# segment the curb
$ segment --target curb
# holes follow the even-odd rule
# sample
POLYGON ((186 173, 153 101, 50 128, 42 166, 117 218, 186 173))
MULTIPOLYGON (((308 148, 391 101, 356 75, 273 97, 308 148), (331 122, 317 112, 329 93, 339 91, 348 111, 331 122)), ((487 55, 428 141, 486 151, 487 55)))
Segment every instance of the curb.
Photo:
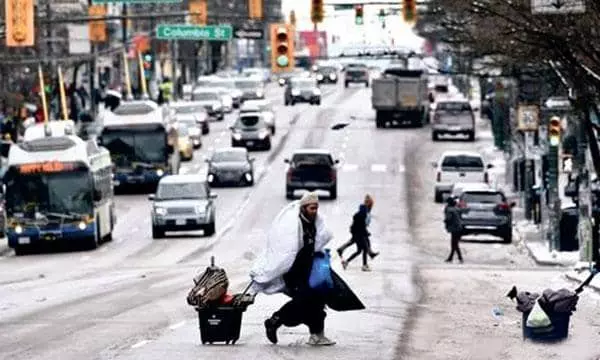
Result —
POLYGON ((547 266, 570 267, 576 264, 566 264, 562 262, 556 261, 541 260, 530 247, 523 234, 519 229, 518 226, 515 226, 514 229, 515 234, 517 235, 519 239, 523 244, 528 253, 529 257, 534 260, 537 265, 543 266, 547 266))
MULTIPOLYGON (((569 281, 576 282, 574 283, 580 284, 584 281, 580 280, 577 276, 572 275, 568 273, 566 273, 562 275, 569 281)), ((586 286, 596 292, 600 293, 600 286, 594 285, 590 283, 590 284, 586 286)))

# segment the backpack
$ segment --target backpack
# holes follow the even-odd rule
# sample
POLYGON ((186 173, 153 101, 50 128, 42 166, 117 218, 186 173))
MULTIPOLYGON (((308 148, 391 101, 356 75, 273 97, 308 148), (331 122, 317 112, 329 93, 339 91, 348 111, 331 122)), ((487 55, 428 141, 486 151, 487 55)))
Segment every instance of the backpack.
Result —
POLYGON ((205 307, 218 300, 227 292, 229 283, 225 270, 221 268, 214 266, 214 259, 211 259, 211 267, 207 267, 203 274, 194 278, 193 280, 195 284, 188 294, 187 299, 187 303, 192 306, 201 307, 205 307))

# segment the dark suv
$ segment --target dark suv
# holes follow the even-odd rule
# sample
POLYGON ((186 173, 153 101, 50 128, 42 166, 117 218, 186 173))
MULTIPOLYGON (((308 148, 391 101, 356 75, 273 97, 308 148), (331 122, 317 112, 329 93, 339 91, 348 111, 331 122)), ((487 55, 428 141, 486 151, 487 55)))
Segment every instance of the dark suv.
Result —
POLYGON ((501 237, 505 243, 512 243, 512 209, 516 203, 508 203, 504 194, 500 191, 491 189, 489 190, 471 190, 465 189, 458 199, 458 206, 461 210, 461 222, 462 230, 461 235, 480 234, 486 234, 501 237))
POLYGON ((345 82, 344 80, 345 87, 349 87, 349 83, 364 83, 367 88, 370 82, 369 77, 369 72, 368 67, 361 65, 350 65, 346 67, 345 74, 345 82))
POLYGON ((319 190, 325 190, 329 192, 331 200, 337 198, 337 170, 336 166, 340 160, 334 160, 330 152, 326 150, 316 149, 304 149, 302 150, 297 150, 293 155, 291 159, 285 159, 285 162, 289 164, 286 180, 286 198, 293 199, 295 190, 306 190, 310 191, 319 190))

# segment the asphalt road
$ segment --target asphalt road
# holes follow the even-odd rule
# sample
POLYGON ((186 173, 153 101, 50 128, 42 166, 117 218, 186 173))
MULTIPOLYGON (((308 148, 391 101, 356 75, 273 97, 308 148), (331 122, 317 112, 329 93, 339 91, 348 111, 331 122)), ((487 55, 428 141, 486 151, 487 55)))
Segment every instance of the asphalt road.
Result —
MULTIPOLYGON (((370 89, 359 86, 347 88, 324 85, 324 97, 321 107, 302 104, 291 107, 282 106, 282 89, 272 85, 266 95, 275 101, 278 128, 271 151, 255 153, 258 180, 252 188, 217 188, 217 234, 207 239, 198 232, 153 241, 150 235, 150 204, 145 195, 117 196, 118 222, 113 241, 94 251, 41 254, 16 258, 10 250, 0 257, 0 359, 62 360, 99 359, 304 359, 308 357, 319 359, 523 359, 562 358, 585 359, 599 352, 594 337, 598 332, 594 318, 598 303, 597 296, 585 292, 573 320, 573 337, 566 342, 547 349, 521 341, 517 312, 504 296, 512 284, 537 291, 549 285, 573 287, 560 278, 561 269, 541 269, 532 264, 519 246, 493 244, 481 240, 464 244, 466 264, 443 265, 449 243, 441 224, 441 205, 433 203, 433 170, 429 164, 446 148, 484 148, 491 143, 483 134, 475 144, 456 142, 431 143, 428 129, 375 129, 370 103, 370 89), (248 282, 248 271, 264 243, 263 234, 279 210, 289 202, 285 198, 285 158, 297 148, 316 147, 329 149, 340 159, 338 200, 323 199, 321 209, 335 235, 332 248, 347 240, 350 219, 366 192, 376 198, 371 227, 373 246, 382 254, 372 262, 373 272, 361 272, 358 258, 345 272, 336 257, 333 264, 368 307, 365 311, 348 313, 327 312, 326 333, 339 343, 334 347, 314 349, 306 345, 307 328, 281 329, 279 346, 270 345, 264 335, 263 320, 287 300, 282 296, 260 296, 244 315, 241 338, 235 346, 203 346, 200 342, 197 314, 185 301, 193 276, 207 266, 212 255, 227 271, 233 291, 240 291, 248 282), (490 313, 495 305, 503 306, 505 315, 496 321, 490 313), (332 123, 351 122, 344 130, 330 131, 332 123)), ((223 122, 212 123, 211 133, 204 138, 204 145, 184 167, 184 173, 205 173, 203 158, 211 149, 230 145, 228 125, 234 118, 234 113, 223 122)))

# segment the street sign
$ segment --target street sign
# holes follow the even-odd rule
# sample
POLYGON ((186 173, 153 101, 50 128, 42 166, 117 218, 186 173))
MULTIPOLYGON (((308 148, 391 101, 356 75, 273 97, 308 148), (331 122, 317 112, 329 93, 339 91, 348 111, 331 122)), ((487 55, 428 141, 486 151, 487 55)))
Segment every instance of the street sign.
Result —
POLYGON ((233 29, 230 25, 203 26, 179 24, 162 24, 157 26, 156 31, 156 35, 157 39, 166 40, 196 40, 219 41, 227 41, 232 39, 233 29))
POLYGON ((522 131, 537 131, 539 126, 539 107, 536 105, 525 105, 519 104, 517 111, 518 129, 522 131))
POLYGON ((92 4, 147 4, 168 3, 180 3, 184 1, 182 0, 92 0, 92 4))
POLYGON ((253 28, 255 29, 245 28, 236 28, 233 33, 234 38, 241 39, 263 39, 264 37, 264 31, 261 29, 253 28))
POLYGON ((560 14, 581 13, 585 13, 585 0, 531 0, 531 8, 533 14, 560 14))

